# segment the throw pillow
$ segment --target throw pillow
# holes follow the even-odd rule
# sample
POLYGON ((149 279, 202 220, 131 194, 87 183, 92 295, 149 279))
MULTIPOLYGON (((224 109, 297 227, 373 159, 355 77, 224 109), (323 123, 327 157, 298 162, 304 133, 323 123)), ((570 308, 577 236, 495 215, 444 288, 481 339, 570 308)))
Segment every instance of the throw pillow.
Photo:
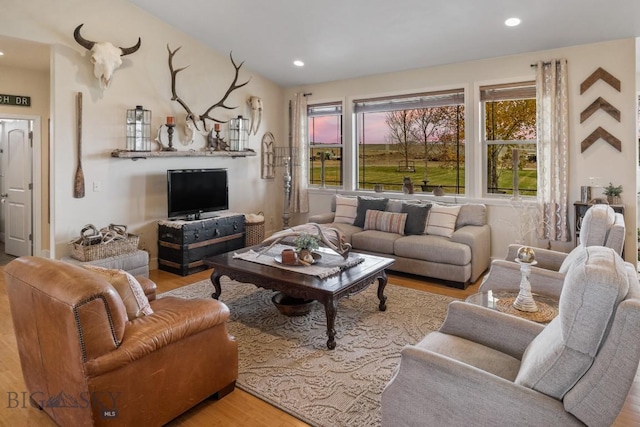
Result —
POLYGON ((123 270, 109 269, 92 265, 84 265, 83 267, 98 274, 108 281, 116 290, 120 296, 126 308, 128 319, 131 320, 145 315, 149 315, 153 313, 152 309, 141 285, 131 274, 123 270))
POLYGON ((455 230, 455 225, 461 206, 459 205, 452 206, 434 205, 430 208, 426 226, 426 234, 442 236, 445 237, 450 238, 455 230))
POLYGON ((336 208, 335 213, 334 222, 339 223, 353 224, 356 217, 357 211, 358 199, 353 197, 347 197, 336 195, 335 200, 336 204, 336 208))
POLYGON ((367 210, 365 218, 364 229, 367 230, 369 229, 405 235, 405 226, 407 218, 407 213, 398 213, 376 210, 367 210))
POLYGON ((462 205, 457 219, 456 225, 456 229, 460 228, 467 225, 480 226, 487 224, 486 217, 486 205, 482 204, 469 203, 462 205))
POLYGON ((424 234, 427 219, 431 204, 421 205, 409 203, 404 203, 402 207, 402 212, 408 214, 405 226, 405 235, 420 235, 424 234))
POLYGON ((355 219, 352 225, 363 228, 365 220, 367 210, 377 210, 384 211, 386 207, 388 202, 388 198, 370 198, 366 197, 358 196, 357 214, 355 219))

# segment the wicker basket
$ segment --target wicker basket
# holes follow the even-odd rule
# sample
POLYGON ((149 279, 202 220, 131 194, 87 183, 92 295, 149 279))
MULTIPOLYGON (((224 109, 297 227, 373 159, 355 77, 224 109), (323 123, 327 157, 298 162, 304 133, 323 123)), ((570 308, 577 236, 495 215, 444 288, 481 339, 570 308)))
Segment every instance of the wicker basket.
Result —
POLYGON ((90 245, 84 245, 80 244, 81 240, 75 241, 71 243, 71 256, 76 259, 84 262, 116 256, 136 251, 138 247, 139 239, 139 235, 128 234, 126 239, 112 241, 108 243, 101 243, 90 245))
POLYGON ((265 220, 257 222, 245 222, 245 229, 246 233, 245 238, 245 247, 256 245, 260 243, 264 240, 265 236, 265 220))

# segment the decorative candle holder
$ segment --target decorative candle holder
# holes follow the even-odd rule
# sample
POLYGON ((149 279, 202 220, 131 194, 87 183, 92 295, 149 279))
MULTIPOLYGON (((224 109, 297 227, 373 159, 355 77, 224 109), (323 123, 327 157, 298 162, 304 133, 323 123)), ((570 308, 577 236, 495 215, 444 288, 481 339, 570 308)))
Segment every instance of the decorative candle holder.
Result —
POLYGON ((206 150, 209 151, 221 151, 226 150, 227 146, 226 141, 225 143, 224 138, 220 137, 220 129, 218 125, 216 125, 215 130, 215 136, 213 136, 214 130, 210 131, 207 139, 207 143, 206 150))
POLYGON ((165 126, 167 127, 168 141, 168 147, 163 147, 162 151, 178 151, 173 146, 173 135, 174 131, 175 123, 167 123, 165 126))
POLYGON ((517 310, 528 312, 538 312, 538 307, 532 295, 529 277, 531 266, 536 265, 535 254, 533 250, 529 247, 523 246, 518 251, 517 258, 514 260, 520 265, 521 277, 520 288, 519 293, 512 305, 517 310))

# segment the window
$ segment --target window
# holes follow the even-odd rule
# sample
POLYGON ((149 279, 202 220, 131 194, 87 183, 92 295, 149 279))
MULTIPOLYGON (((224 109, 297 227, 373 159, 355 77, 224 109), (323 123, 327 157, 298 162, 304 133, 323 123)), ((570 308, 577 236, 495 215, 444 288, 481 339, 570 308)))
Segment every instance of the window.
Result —
POLYGON ((536 103, 536 89, 534 81, 520 83, 488 86, 480 87, 480 94, 484 121, 483 144, 486 156, 486 194, 513 194, 514 188, 518 188, 520 196, 536 196, 537 184, 536 103))
POLYGON ((433 188, 441 185, 447 193, 464 194, 465 153, 464 146, 464 89, 442 91, 390 97, 354 100, 354 111, 356 118, 356 135, 358 166, 357 189, 372 189, 376 186, 383 186, 385 191, 402 191, 403 180, 407 177, 413 181, 416 192, 420 190, 431 193, 433 188))
POLYGON ((322 189, 327 186, 342 186, 343 166, 342 107, 342 103, 325 103, 325 104, 308 105, 309 151, 309 185, 319 185, 322 189))

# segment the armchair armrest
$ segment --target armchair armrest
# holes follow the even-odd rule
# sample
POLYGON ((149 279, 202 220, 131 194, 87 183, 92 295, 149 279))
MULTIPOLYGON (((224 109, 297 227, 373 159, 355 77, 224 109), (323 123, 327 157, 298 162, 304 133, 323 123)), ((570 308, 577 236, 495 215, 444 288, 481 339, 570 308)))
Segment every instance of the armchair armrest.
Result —
POLYGON ((135 276, 135 278, 140 284, 146 296, 149 301, 154 301, 156 298, 156 291, 157 287, 155 283, 147 277, 141 276, 135 276))
POLYGON ((85 366, 87 374, 91 376, 97 376, 121 367, 161 349, 204 331, 219 326, 225 328, 230 315, 228 307, 222 302, 212 299, 186 299, 171 297, 165 297, 152 302, 153 314, 141 317, 127 323, 123 339, 119 344, 116 349, 86 361, 85 366))
POLYGON ((582 424, 565 410, 561 401, 445 356, 415 346, 407 346, 402 350, 400 366, 394 377, 384 390, 382 396, 382 426, 400 425, 409 426, 431 425, 446 426, 477 425, 481 419, 483 425, 504 425, 510 421, 522 426, 555 425, 577 426, 582 424))
MULTIPOLYGON (((560 267, 568 254, 567 253, 536 247, 534 249, 536 255, 537 267, 543 269, 555 271, 559 271, 560 267)), ((508 252, 505 260, 510 261, 514 261, 517 256, 518 249, 524 245, 518 244, 510 244, 508 248, 508 252)))
MULTIPOLYGON (((504 290, 517 292, 519 289, 521 278, 520 266, 514 262, 502 260, 492 260, 490 271, 483 280, 478 291, 482 292, 490 290, 504 290)), ((529 279, 531 286, 532 292, 554 297, 559 298, 564 281, 565 275, 555 271, 543 269, 536 266, 532 266, 530 272, 529 279)))
POLYGON ((332 223, 335 217, 335 213, 333 212, 327 212, 325 213, 317 214, 309 216, 307 220, 307 222, 312 223, 324 224, 328 223, 332 223))
POLYGON ((522 355, 529 344, 544 328, 542 325, 504 313, 460 301, 455 301, 449 304, 446 318, 439 331, 446 334, 458 336, 494 349, 521 360, 522 355))

